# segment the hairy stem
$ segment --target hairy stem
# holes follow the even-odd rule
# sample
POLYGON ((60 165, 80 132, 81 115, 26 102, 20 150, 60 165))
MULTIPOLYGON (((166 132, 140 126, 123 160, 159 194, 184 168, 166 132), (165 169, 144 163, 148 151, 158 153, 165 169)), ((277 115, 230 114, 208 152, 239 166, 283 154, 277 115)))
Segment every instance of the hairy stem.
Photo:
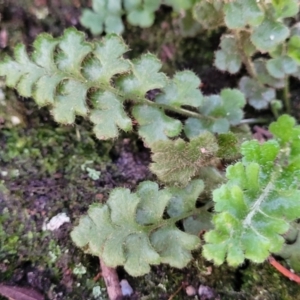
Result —
POLYGON ((103 260, 99 258, 102 274, 102 276, 105 282, 107 290, 108 295, 110 300, 121 300, 124 298, 123 297, 118 276, 115 268, 108 267, 103 261, 103 260))
MULTIPOLYGON (((257 212, 261 212, 262 213, 260 209, 261 205, 267 198, 270 193, 275 187, 274 183, 280 174, 281 170, 280 167, 279 168, 275 168, 275 170, 270 177, 270 179, 268 183, 263 190, 261 194, 252 206, 250 211, 248 215, 246 217, 243 222, 243 225, 246 227, 251 226, 252 219, 257 212)), ((284 162, 286 158, 286 154, 285 151, 281 151, 278 157, 278 160, 279 166, 284 165, 283 161, 284 162)))
POLYGON ((239 52, 242 58, 242 60, 244 64, 249 75, 254 79, 258 81, 258 78, 257 73, 251 59, 245 52, 241 41, 240 32, 239 30, 232 30, 233 33, 235 37, 235 39, 237 43, 239 52))
POLYGON ((209 201, 208 203, 203 206, 199 208, 195 208, 194 210, 187 212, 177 217, 170 218, 162 221, 163 222, 149 226, 147 226, 143 229, 150 233, 151 232, 161 227, 175 224, 177 222, 192 216, 199 214, 204 211, 206 211, 210 208, 214 206, 213 201, 209 201))
POLYGON ((246 227, 251 226, 252 219, 253 217, 259 210, 262 203, 268 196, 271 191, 274 187, 273 181, 271 180, 267 185, 260 196, 255 202, 252 206, 250 211, 243 222, 243 225, 246 227))
MULTIPOLYGON (((128 100, 132 101, 136 103, 148 105, 149 106, 161 108, 161 109, 170 111, 188 117, 196 118, 202 120, 204 119, 209 120, 214 120, 216 119, 210 116, 205 116, 197 112, 192 111, 178 107, 176 107, 169 105, 165 104, 161 104, 151 101, 148 99, 144 97, 140 97, 132 95, 131 95, 129 100, 129 96, 117 89, 109 85, 98 84, 97 87, 102 90, 106 90, 118 96, 124 102, 128 100)), ((95 84, 91 84, 88 88, 95 88, 95 84)))
POLYGON ((210 116, 205 116, 200 114, 196 112, 191 111, 177 107, 174 107, 169 105, 156 103, 149 100, 145 98, 144 101, 145 104, 150 106, 155 107, 162 108, 162 109, 171 111, 185 116, 190 117, 196 118, 201 120, 206 119, 214 120, 216 118, 214 118, 210 116))

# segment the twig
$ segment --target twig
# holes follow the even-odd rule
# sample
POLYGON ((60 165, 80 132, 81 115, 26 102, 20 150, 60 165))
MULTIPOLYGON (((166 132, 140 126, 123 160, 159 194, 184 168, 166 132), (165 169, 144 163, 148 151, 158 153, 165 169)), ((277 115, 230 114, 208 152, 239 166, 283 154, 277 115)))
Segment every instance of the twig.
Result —
POLYGON ((274 267, 281 273, 286 277, 293 281, 294 281, 300 284, 300 277, 289 270, 283 266, 278 262, 271 256, 268 259, 269 263, 274 267))
POLYGON ((168 299, 168 300, 172 300, 181 290, 184 286, 184 284, 181 284, 181 285, 168 299))
POLYGON ((102 276, 102 274, 100 271, 93 279, 93 281, 97 282, 102 276))
POLYGON ((238 47, 239 52, 242 58, 242 60, 245 66, 248 73, 251 77, 259 82, 257 73, 250 56, 247 55, 244 50, 241 39, 240 32, 239 30, 232 30, 233 33, 238 47))
POLYGON ((107 290, 108 295, 110 300, 121 300, 124 298, 123 297, 118 276, 115 268, 113 268, 106 266, 104 262, 99 258, 102 272, 102 276, 105 282, 107 290))

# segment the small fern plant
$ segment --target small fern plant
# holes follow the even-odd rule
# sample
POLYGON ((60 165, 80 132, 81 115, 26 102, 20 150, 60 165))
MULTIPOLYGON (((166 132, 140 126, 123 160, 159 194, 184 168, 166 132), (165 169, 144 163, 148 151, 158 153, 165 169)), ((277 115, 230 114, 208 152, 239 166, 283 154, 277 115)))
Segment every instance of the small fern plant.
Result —
MULTIPOLYGON (((295 119, 284 114, 278 121, 271 124, 270 129, 275 138, 261 145, 255 140, 244 142, 241 147, 242 160, 228 167, 226 172, 227 182, 213 191, 212 200, 197 208, 197 200, 206 187, 201 179, 193 179, 184 188, 172 186, 160 190, 155 182, 142 182, 133 194, 127 189, 115 189, 111 194, 106 204, 91 205, 86 216, 82 217, 79 224, 71 234, 73 241, 86 252, 101 257, 107 265, 115 267, 121 264, 130 275, 136 276, 148 273, 152 264, 167 263, 174 267, 182 268, 191 260, 191 251, 200 247, 201 243, 199 233, 203 230, 208 232, 204 235, 203 256, 217 265, 227 262, 231 266, 238 266, 248 259, 257 263, 263 262, 272 253, 278 253, 284 246, 285 241, 282 235, 289 230, 291 222, 299 218, 300 212, 300 193, 299 189, 300 179, 300 126, 295 126, 295 119), (181 220, 183 230, 179 230, 175 225, 181 220), (213 206, 215 211, 212 218, 209 210, 213 206)), ((296 260, 294 266, 300 263, 296 260)))
POLYGON ((122 20, 122 16, 126 14, 126 19, 128 23, 134 26, 139 26, 145 28, 152 26, 155 19, 155 13, 163 3, 164 4, 172 7, 174 11, 178 12, 182 10, 186 10, 191 8, 193 4, 193 0, 139 0, 116 0, 112 1, 106 0, 92 0, 92 9, 84 8, 80 20, 82 25, 90 30, 93 35, 98 35, 104 32, 109 33, 115 33, 119 34, 123 33, 125 27, 122 20))
POLYGON ((124 13, 128 22, 132 25, 144 27, 149 27, 154 23, 155 13, 162 4, 170 6, 176 13, 181 12, 177 21, 182 35, 196 35, 200 32, 222 28, 224 32, 221 37, 219 48, 215 53, 214 65, 220 70, 233 74, 239 73, 244 65, 247 73, 239 79, 239 88, 251 106, 258 110, 270 107, 276 117, 283 106, 278 98, 282 99, 287 113, 291 112, 289 85, 290 77, 300 78, 300 58, 299 54, 300 44, 300 32, 297 17, 299 10, 298 0, 235 0, 231 1, 221 0, 121 0, 116 1, 100 0, 93 0, 93 9, 84 9, 80 22, 86 27, 90 29, 93 34, 99 34, 105 31, 109 33, 122 33, 124 29, 121 17, 124 13))
POLYGON ((192 10, 194 18, 206 31, 222 27, 226 30, 221 39, 219 48, 215 53, 215 65, 219 70, 228 72, 236 75, 244 66, 248 74, 240 78, 239 88, 244 94, 249 104, 258 110, 272 107, 275 116, 280 103, 277 97, 282 98, 287 112, 291 112, 289 89, 289 81, 291 76, 299 78, 299 47, 300 43, 299 32, 299 23, 297 17, 299 10, 299 0, 263 0, 259 1, 253 0, 241 0, 227 1, 213 0, 209 1, 201 0, 195 2, 192 10))
POLYGON ((295 125, 295 120, 285 114, 269 127, 274 138, 263 144, 253 141, 244 141, 240 126, 245 98, 238 89, 223 89, 219 95, 203 96, 199 89, 200 79, 191 71, 177 72, 172 79, 160 71, 161 63, 153 54, 146 54, 132 61, 123 57, 128 48, 120 37, 114 34, 107 35, 101 41, 87 42, 83 34, 72 27, 65 31, 62 37, 54 38, 47 34, 40 34, 34 43, 32 55, 28 55, 24 46, 20 44, 15 49, 14 58, 6 57, 0 64, 0 75, 5 77, 6 85, 16 89, 21 96, 33 98, 39 106, 49 106, 55 121, 64 124, 73 124, 77 115, 83 116, 94 124, 93 131, 99 139, 117 138, 120 129, 126 132, 134 130, 133 121, 138 124, 138 134, 152 151, 152 162, 150 169, 164 185, 161 189, 157 182, 141 182, 134 192, 123 188, 114 189, 105 204, 94 203, 72 232, 71 236, 76 245, 88 253, 99 256, 107 266, 123 266, 133 277, 148 273, 151 265, 166 263, 179 268, 185 267, 192 257, 191 251, 198 249, 201 244, 199 233, 206 230, 203 256, 219 265, 226 260, 230 265, 237 266, 247 258, 255 262, 263 262, 272 252, 279 252, 284 244, 283 235, 300 215, 299 187, 300 151, 300 127, 295 125), (226 161, 228 165, 225 179, 218 168, 220 161, 226 161), (147 97, 148 91, 158 90, 153 99, 147 97), (234 165, 229 164, 240 159, 234 165))

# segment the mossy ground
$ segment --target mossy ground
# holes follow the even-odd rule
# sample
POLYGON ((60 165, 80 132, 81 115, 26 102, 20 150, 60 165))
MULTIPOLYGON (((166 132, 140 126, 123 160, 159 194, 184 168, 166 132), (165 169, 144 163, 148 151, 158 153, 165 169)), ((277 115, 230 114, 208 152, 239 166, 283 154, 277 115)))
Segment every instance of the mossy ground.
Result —
MULTIPOLYGON (((85 213, 89 205, 94 202, 105 201, 111 189, 117 186, 133 188, 138 182, 151 176, 147 170, 149 159, 149 153, 134 136, 123 136, 118 140, 109 142, 97 141, 91 132, 91 126, 79 118, 76 126, 59 126, 52 121, 47 109, 40 109, 29 99, 18 98, 12 90, 2 89, 3 95, 0 102, 0 282, 21 286, 29 286, 41 292, 50 299, 107 299, 103 280, 93 281, 99 271, 99 263, 97 259, 83 254, 81 250, 75 248, 69 237, 69 233, 81 214, 85 213), (46 220, 64 211, 72 220, 53 232, 41 230, 46 220), (98 179, 92 179, 86 168, 101 172, 98 179), (21 122, 17 125, 12 123, 11 115, 17 117, 21 122)), ((191 284, 197 288, 201 284, 211 287, 223 299, 300 299, 300 286, 284 278, 266 263, 261 265, 246 264, 237 269, 231 269, 226 266, 216 267, 201 258, 201 252, 196 252, 193 260, 184 270, 177 270, 164 265, 153 268, 151 274, 138 278, 131 278, 121 269, 117 270, 121 277, 128 279, 135 292, 131 299, 169 299, 173 293, 175 299, 189 299, 183 289, 175 293, 183 284, 191 284)), ((203 88, 206 93, 217 93, 221 88, 235 85, 235 79, 212 69, 212 50, 217 48, 219 32, 196 38, 183 38, 178 35, 178 25, 168 9, 159 12, 161 19, 168 17, 163 21, 157 21, 153 28, 144 30, 130 27, 124 37, 133 50, 129 53, 129 57, 136 57, 139 53, 148 51, 155 52, 164 62, 164 71, 171 75, 175 70, 188 68, 197 72, 203 80, 203 88)), ((22 41, 29 45, 38 32, 47 31, 58 36, 65 27, 73 25, 79 26, 80 5, 86 1, 56 0, 45 17, 38 19, 43 11, 43 1, 28 1, 22 7, 16 1, 0 4, 3 26, 8 35, 8 44, 3 51, 10 53, 17 41, 22 41)))

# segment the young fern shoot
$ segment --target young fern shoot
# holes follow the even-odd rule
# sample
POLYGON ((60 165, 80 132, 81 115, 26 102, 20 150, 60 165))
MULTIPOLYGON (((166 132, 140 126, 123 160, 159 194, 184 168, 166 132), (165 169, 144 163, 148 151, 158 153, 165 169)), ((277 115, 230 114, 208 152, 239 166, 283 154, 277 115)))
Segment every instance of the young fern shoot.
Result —
POLYGON ((227 182, 213 192, 213 199, 215 203, 215 214, 213 221, 215 228, 204 235, 207 243, 203 248, 203 253, 206 258, 214 261, 217 265, 221 264, 226 260, 231 266, 239 266, 246 258, 258 263, 262 262, 272 253, 280 251, 284 243, 282 235, 288 231, 291 222, 299 218, 300 212, 300 172, 300 126, 295 126, 295 121, 291 116, 283 115, 275 122, 270 125, 270 130, 275 138, 262 144, 255 140, 246 142, 242 145, 241 150, 243 157, 242 161, 228 167, 226 172, 227 182))

